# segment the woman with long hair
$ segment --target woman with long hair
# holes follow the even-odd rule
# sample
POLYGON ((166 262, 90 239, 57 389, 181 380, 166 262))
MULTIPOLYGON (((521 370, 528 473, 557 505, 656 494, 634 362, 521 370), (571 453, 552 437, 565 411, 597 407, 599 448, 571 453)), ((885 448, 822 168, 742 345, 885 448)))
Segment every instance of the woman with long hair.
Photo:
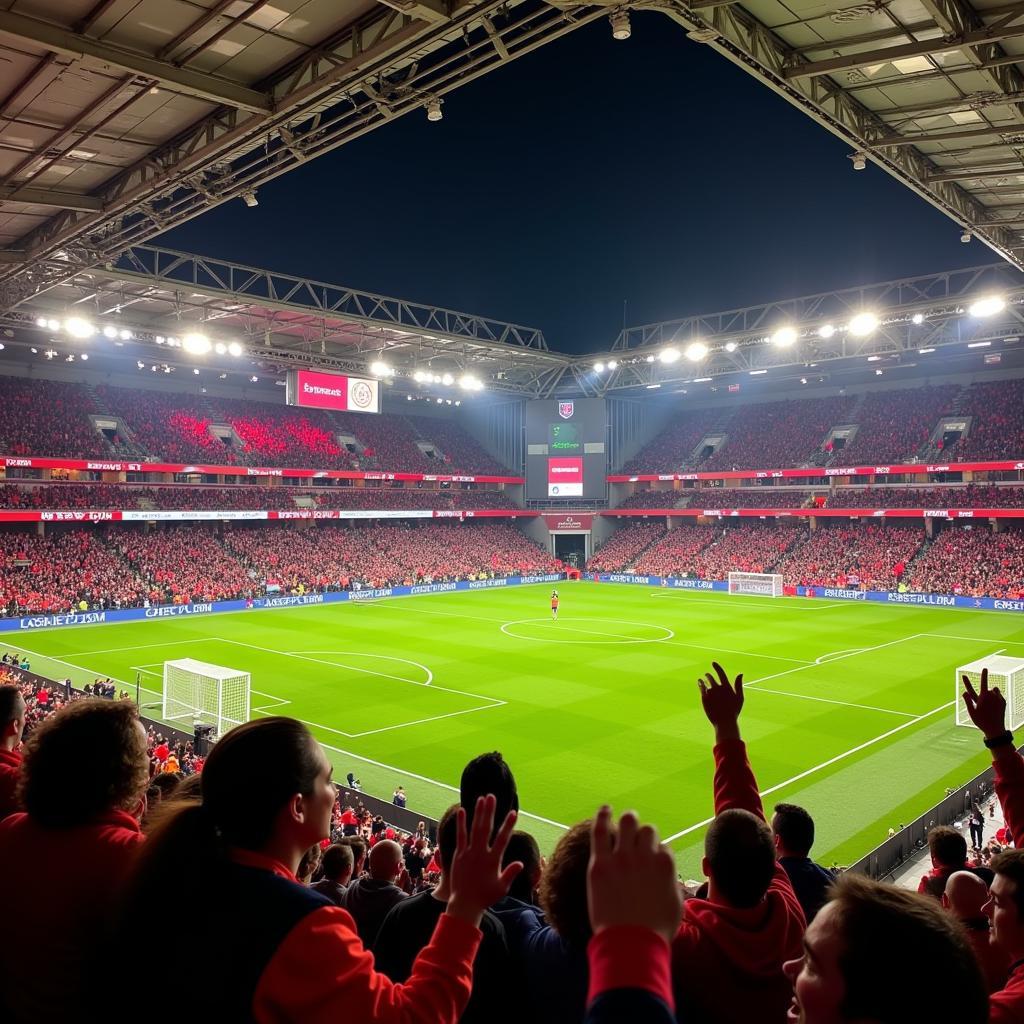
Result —
MULTIPOLYGON (((406 984, 397 985, 374 971, 372 954, 360 943, 352 916, 319 893, 297 883, 295 873, 306 849, 328 836, 335 797, 331 765, 307 728, 299 721, 278 717, 249 722, 227 733, 212 749, 201 776, 201 803, 167 803, 155 824, 130 882, 121 922, 118 948, 146 948, 156 922, 188 923, 177 942, 163 945, 160 958, 161 979, 182 983, 202 973, 203 1018, 219 1021, 334 1023, 341 1021, 455 1024, 469 998, 474 957, 482 934, 478 926, 485 909, 506 893, 521 864, 501 868, 501 859, 516 819, 511 813, 491 843, 495 798, 479 800, 468 839, 464 810, 460 810, 459 840, 452 873, 452 898, 406 984)), ((135 998, 123 1001, 125 1019, 138 1014, 149 978, 140 978, 135 998)))

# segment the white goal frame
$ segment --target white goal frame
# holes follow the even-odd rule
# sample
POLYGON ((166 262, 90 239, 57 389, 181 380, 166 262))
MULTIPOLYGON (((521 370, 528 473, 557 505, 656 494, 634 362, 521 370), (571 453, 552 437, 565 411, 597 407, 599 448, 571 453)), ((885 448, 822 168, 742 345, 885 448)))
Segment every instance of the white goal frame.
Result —
POLYGON ((192 659, 178 659, 163 662, 163 679, 162 716, 166 722, 188 721, 190 725, 201 723, 212 725, 218 737, 237 725, 247 722, 250 716, 251 680, 249 673, 192 659))
POLYGON ((990 689, 998 687, 1006 701, 1007 729, 1015 730, 1024 725, 1024 659, 998 654, 984 657, 956 669, 956 707, 955 720, 957 725, 973 727, 962 695, 964 691, 962 675, 968 676, 976 690, 980 687, 981 671, 988 668, 988 684, 990 689))
POLYGON ((728 594, 743 594, 755 596, 774 597, 783 597, 783 578, 782 574, 742 572, 730 572, 728 574, 728 594))

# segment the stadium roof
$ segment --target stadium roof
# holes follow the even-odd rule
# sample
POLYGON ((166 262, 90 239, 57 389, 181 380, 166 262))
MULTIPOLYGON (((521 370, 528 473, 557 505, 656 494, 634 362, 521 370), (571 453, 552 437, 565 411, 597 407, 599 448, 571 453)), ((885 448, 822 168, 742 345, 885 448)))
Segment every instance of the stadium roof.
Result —
MULTIPOLYGON (((410 111, 424 111, 452 90, 594 19, 632 9, 663 12, 686 28, 690 39, 717 50, 851 145, 851 157, 873 162, 905 183, 1018 267, 1024 267, 1024 74, 1024 9, 1021 4, 979 0, 876 0, 862 4, 791 0, 667 0, 663 3, 559 0, 198 0, 20 0, 16 10, 0 10, 0 114, 6 123, 0 150, 0 280, 7 305, 127 249, 226 200, 254 201, 259 185, 410 111)), ((693 102, 713 102, 696 81, 693 102)), ((753 166, 771 154, 751 154, 753 166)))
POLYGON ((956 303, 984 285, 1006 291, 1009 306, 987 329, 1017 331, 1021 295, 1009 265, 1024 267, 1024 5, 975 0, 881 0, 859 4, 766 0, 668 0, 660 4, 524 0, 86 0, 24 0, 0 15, 0 298, 10 327, 73 309, 136 320, 142 335, 195 325, 240 332, 271 368, 312 362, 358 372, 383 353, 404 371, 430 360, 482 376, 492 389, 526 396, 630 390, 686 380, 686 364, 646 363, 650 346, 713 338, 706 377, 799 365, 805 345, 783 352, 765 346, 765 332, 786 316, 803 342, 823 315, 841 316, 859 301, 884 302, 882 330, 819 355, 837 361, 956 344, 963 320, 956 303), (218 261, 146 248, 142 242, 224 201, 258 202, 258 186, 409 111, 427 112, 451 90, 592 20, 611 15, 620 34, 628 9, 662 12, 850 144, 851 169, 871 161, 905 183, 1007 259, 1007 266, 925 278, 625 331, 607 356, 622 365, 595 380, 591 362, 549 352, 541 331, 218 261), (912 307, 948 326, 923 347, 899 318, 912 307))
POLYGON ((322 282, 150 246, 135 246, 106 266, 84 271, 0 315, 8 340, 2 359, 36 360, 88 351, 91 368, 110 372, 136 361, 186 372, 204 366, 238 377, 278 375, 291 367, 316 366, 354 374, 386 376, 397 393, 422 393, 421 375, 461 377, 474 376, 488 393, 524 398, 583 395, 669 393, 746 382, 767 385, 839 383, 838 376, 902 372, 910 376, 1024 367, 1024 281, 1012 267, 1002 263, 812 295, 626 329, 607 350, 583 357, 551 352, 541 330, 322 282), (190 334, 204 335, 215 349, 198 357, 181 345, 190 334))
POLYGON ((255 202, 258 186, 409 111, 424 111, 453 89, 605 13, 601 7, 582 7, 570 17, 540 0, 485 0, 469 3, 436 0, 19 0, 16 10, 0 10, 0 114, 6 127, 0 142, 0 286, 8 306, 227 200, 255 202))

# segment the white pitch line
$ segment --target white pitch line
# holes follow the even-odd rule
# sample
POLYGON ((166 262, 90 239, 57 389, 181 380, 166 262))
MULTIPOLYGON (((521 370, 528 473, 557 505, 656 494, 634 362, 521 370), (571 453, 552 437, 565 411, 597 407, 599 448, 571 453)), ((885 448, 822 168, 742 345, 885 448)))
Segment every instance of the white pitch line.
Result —
MULTIPOLYGON (((435 786, 456 794, 460 793, 459 788, 419 774, 402 769, 344 749, 321 743, 324 748, 371 765, 435 786)), ((524 817, 550 825, 564 831, 568 830, 569 826, 546 817, 541 816, 520 810, 517 816, 524 817)), ((303 724, 311 725, 307 721, 303 724)))
POLYGON ((974 637, 946 634, 922 633, 918 636, 923 636, 941 639, 949 639, 971 641, 981 643, 993 643, 997 642, 1017 646, 1024 646, 1024 641, 1014 641, 1003 638, 978 637, 974 637))
POLYGON ((865 649, 861 648, 854 649, 843 649, 827 653, 813 660, 815 664, 820 665, 831 659, 835 656, 856 653, 860 653, 865 649))
MULTIPOLYGON (((679 646, 693 649, 735 654, 742 656, 804 664, 811 664, 798 659, 725 648, 718 645, 703 645, 686 643, 673 639, 666 638, 643 642, 651 642, 669 646, 679 646)), ((508 620, 423 608, 417 608, 418 613, 423 613, 462 618, 477 621, 490 622, 504 625, 508 624, 508 620)), ((669 627, 648 623, 642 623, 655 628, 669 629, 669 627)), ((382 608, 388 599, 383 599, 377 606, 382 608)), ((518 636, 517 639, 532 639, 518 636)))
MULTIPOLYGON (((842 660, 881 649, 918 638, 925 635, 919 633, 871 647, 861 649, 842 654, 826 663, 830 665, 842 660)), ((764 682, 815 667, 822 667, 813 662, 757 679, 745 684, 745 688, 752 688, 764 682)))
MULTIPOLYGON (((344 668, 360 673, 373 675, 416 686, 427 686, 427 683, 421 683, 401 677, 368 669, 326 661, 305 655, 279 651, 239 641, 218 638, 224 642, 246 647, 281 656, 294 658, 311 662, 334 668, 344 668)), ((429 683, 431 689, 437 690, 497 703, 497 699, 488 696, 436 685, 429 683)))
POLYGON ((439 720, 487 710, 497 707, 506 705, 508 701, 501 701, 496 703, 452 712, 380 728, 353 733, 316 723, 309 722, 305 724, 349 738, 358 738, 439 720))
MULTIPOLYGON (((705 597, 710 591, 698 590, 683 592, 669 590, 664 592, 656 588, 649 596, 657 598, 694 601, 699 600, 707 604, 715 604, 728 605, 734 608, 740 607, 746 610, 750 609, 761 610, 778 610, 778 606, 763 604, 765 598, 752 598, 750 603, 737 601, 738 594, 726 599, 721 598, 705 597)), ((836 607, 850 606, 850 602, 844 601, 819 601, 813 604, 785 605, 789 610, 804 612, 820 611, 836 607)))
POLYGON ((118 653, 129 651, 162 647, 176 647, 184 644, 199 643, 207 642, 214 638, 205 637, 203 638, 181 640, 159 643, 139 645, 110 649, 70 653, 65 655, 67 657, 75 657, 90 656, 95 654, 118 653))
MULTIPOLYGON (((861 751, 954 705, 956 701, 950 701, 924 714, 917 716, 886 732, 775 785, 761 791, 759 795, 763 798, 768 796, 861 751)), ((663 842, 672 842, 711 823, 714 819, 713 815, 668 837, 663 842)))
POLYGON ((760 687, 755 687, 752 692, 759 693, 765 693, 839 705, 854 708, 902 716, 910 718, 916 717, 913 713, 904 712, 886 708, 839 700, 760 687))

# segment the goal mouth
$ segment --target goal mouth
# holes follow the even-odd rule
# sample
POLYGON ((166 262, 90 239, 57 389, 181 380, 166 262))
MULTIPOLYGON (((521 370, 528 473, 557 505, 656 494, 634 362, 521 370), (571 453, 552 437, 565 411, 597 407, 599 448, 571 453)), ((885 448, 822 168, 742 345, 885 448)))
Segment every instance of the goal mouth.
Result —
POLYGON ((251 678, 248 672, 191 659, 176 659, 163 662, 163 693, 161 709, 163 720, 169 723, 187 723, 193 727, 199 724, 212 725, 218 737, 233 728, 250 720, 251 678))
POLYGON ((957 668, 955 682, 956 713, 955 720, 957 725, 973 727, 963 696, 964 689, 963 676, 968 677, 976 691, 980 686, 982 671, 988 669, 988 688, 998 688, 1006 701, 1007 727, 1013 731, 1024 725, 1024 659, 997 653, 979 659, 957 668))
POLYGON ((728 594, 770 597, 783 597, 783 578, 782 574, 766 573, 738 572, 728 572, 728 594))

